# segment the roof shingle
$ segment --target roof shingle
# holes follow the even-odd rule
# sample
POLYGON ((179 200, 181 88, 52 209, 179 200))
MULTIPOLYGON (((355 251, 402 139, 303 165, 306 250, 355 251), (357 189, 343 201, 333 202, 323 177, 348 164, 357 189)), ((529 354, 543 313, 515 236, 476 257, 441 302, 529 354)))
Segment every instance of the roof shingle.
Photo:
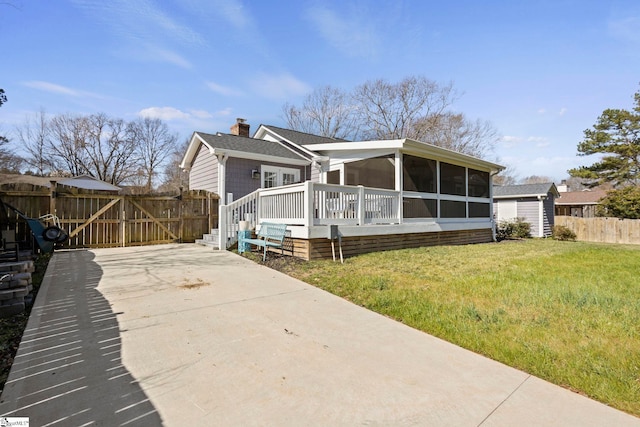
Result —
POLYGON ((202 132, 196 132, 196 134, 212 147, 227 150, 231 150, 240 152, 253 153, 277 157, 299 160, 303 160, 303 157, 286 148, 279 143, 265 140, 220 133, 214 134, 210 134, 202 132))
POLYGON ((552 191, 553 183, 541 183, 537 184, 510 185, 502 186, 494 186, 493 191, 493 198, 504 198, 522 196, 541 195, 545 195, 549 192, 552 191))

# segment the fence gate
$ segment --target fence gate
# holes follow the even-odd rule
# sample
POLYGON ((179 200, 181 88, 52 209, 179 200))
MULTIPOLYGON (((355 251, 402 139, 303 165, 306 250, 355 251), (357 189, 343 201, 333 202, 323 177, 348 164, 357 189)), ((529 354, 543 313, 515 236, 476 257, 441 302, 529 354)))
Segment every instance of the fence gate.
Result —
MULTIPOLYGON (((96 194, 88 192, 68 191, 58 185, 55 191, 38 190, 34 191, 0 191, 2 200, 14 206, 30 217, 37 218, 50 212, 58 217, 61 227, 69 234, 69 240, 61 246, 65 248, 99 248, 144 245, 178 242, 193 242, 217 226, 218 206, 218 198, 215 194, 202 191, 186 192, 176 196, 152 195, 130 195, 96 194)), ((28 240, 28 230, 17 217, 10 215, 8 223, 2 227, 15 228, 19 239, 28 240)))

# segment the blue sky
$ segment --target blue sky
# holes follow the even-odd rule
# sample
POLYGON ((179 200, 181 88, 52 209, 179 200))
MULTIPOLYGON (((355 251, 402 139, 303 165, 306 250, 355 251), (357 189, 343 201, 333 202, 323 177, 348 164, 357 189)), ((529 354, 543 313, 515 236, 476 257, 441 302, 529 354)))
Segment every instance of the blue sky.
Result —
POLYGON ((194 131, 227 132, 237 117, 246 118, 254 131, 260 124, 285 125, 281 111, 284 103, 298 104, 313 88, 329 85, 349 90, 366 81, 381 78, 394 82, 411 75, 422 75, 442 83, 452 82, 461 95, 452 108, 474 119, 489 120, 502 136, 492 159, 513 167, 520 178, 532 175, 547 175, 558 181, 568 176, 565 170, 594 160, 575 155, 584 129, 591 127, 605 108, 633 108, 633 95, 640 87, 640 4, 637 0, 463 1, 406 0, 385 1, 345 0, 327 1, 197 0, 10 0, 0 3, 0 49, 2 56, 0 83, 9 100, 0 110, 0 126, 5 133, 23 122, 26 116, 43 109, 49 114, 102 112, 128 120, 144 115, 162 118, 183 141, 194 131))

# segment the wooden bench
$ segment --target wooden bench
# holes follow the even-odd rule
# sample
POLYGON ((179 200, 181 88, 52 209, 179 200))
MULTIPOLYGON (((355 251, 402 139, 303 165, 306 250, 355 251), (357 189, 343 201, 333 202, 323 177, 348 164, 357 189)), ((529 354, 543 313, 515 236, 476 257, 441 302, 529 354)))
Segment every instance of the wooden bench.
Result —
POLYGON ((274 248, 281 248, 282 254, 284 254, 284 241, 286 233, 287 225, 285 224, 270 223, 264 222, 260 226, 256 239, 250 238, 252 239, 241 238, 238 244, 246 243, 255 245, 264 248, 263 253, 263 263, 266 259, 267 248, 271 247, 274 248))

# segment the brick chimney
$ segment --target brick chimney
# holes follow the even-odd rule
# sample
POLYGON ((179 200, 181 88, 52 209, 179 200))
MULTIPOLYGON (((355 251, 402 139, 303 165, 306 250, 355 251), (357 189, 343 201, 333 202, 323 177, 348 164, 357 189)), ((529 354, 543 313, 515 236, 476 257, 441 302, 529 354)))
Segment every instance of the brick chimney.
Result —
POLYGON ((230 131, 231 134, 234 135, 246 137, 249 137, 250 129, 250 125, 247 123, 245 123, 246 120, 242 118, 237 118, 235 124, 231 126, 230 131))

